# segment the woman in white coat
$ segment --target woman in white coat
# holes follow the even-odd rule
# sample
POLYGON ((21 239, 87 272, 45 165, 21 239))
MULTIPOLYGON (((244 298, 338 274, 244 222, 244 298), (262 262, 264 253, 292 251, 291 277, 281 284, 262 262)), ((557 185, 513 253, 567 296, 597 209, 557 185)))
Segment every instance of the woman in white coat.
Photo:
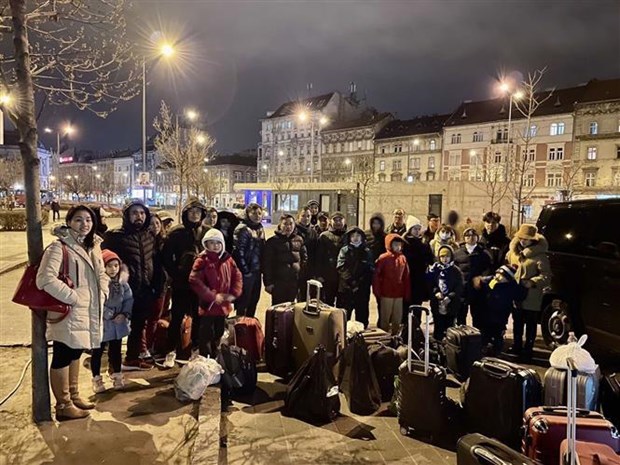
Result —
POLYGON ((86 206, 80 205, 69 209, 66 218, 66 226, 57 226, 52 233, 59 238, 46 249, 42 258, 36 280, 36 286, 59 300, 72 306, 70 312, 61 322, 48 324, 47 339, 53 341, 53 353, 50 374, 51 387, 56 400, 56 417, 58 421, 86 417, 95 405, 80 398, 78 387, 80 357, 84 349, 100 348, 102 333, 102 308, 108 292, 109 279, 105 273, 100 246, 101 240, 96 234, 96 220, 93 211, 86 206), (58 278, 63 266, 63 247, 67 249, 69 277, 73 283, 73 289, 58 278))

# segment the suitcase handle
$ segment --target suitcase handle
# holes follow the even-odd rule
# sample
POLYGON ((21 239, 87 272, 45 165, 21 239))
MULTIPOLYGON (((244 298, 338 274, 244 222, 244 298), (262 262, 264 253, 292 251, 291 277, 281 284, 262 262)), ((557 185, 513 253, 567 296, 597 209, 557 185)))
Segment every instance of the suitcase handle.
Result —
POLYGON ((477 446, 472 449, 472 453, 476 456, 480 458, 493 465, 509 465, 508 463, 488 450, 479 446, 477 446))
MULTIPOLYGON (((545 413, 558 413, 563 415, 567 415, 567 407, 559 406, 543 406, 542 409, 545 413)), ((589 416, 591 411, 586 409, 578 408, 577 407, 576 412, 577 416, 585 417, 589 416)))
POLYGON ((509 377, 511 372, 509 367, 501 366, 500 364, 490 363, 489 364, 483 363, 482 368, 486 373, 496 378, 504 379, 509 377))
POLYGON ((429 340, 430 336, 429 317, 429 311, 427 308, 420 305, 412 305, 409 307, 408 320, 408 339, 407 346, 408 350, 407 363, 408 371, 412 372, 412 350, 413 328, 412 330, 413 322, 413 310, 419 310, 426 314, 425 324, 424 357, 424 374, 427 375, 430 367, 429 358, 429 340))
POLYGON ((563 463, 570 465, 577 465, 576 450, 576 428, 577 406, 577 380, 578 372, 573 359, 570 356, 566 361, 569 368, 569 376, 567 376, 567 430, 568 452, 562 459, 563 463))
POLYGON ((307 280, 306 306, 305 307, 304 312, 311 315, 316 315, 320 314, 320 303, 321 305, 320 297, 321 289, 323 288, 323 284, 319 281, 314 279, 307 280), (316 304, 316 311, 310 309, 310 303, 312 299, 310 297, 310 291, 313 287, 317 289, 317 296, 315 300, 316 304))

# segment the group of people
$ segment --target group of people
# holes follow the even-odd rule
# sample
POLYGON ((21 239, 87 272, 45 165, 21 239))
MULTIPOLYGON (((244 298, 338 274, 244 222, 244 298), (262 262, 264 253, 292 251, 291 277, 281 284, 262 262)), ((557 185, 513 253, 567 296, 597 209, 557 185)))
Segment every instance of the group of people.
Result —
POLYGON ((225 326, 225 318, 234 310, 237 316, 255 316, 262 285, 271 296, 272 304, 306 299, 306 281, 314 278, 322 282, 321 301, 346 309, 348 315, 368 327, 370 294, 375 294, 379 311, 378 327, 397 334, 405 318, 403 308, 430 300, 435 327, 433 336, 440 341, 450 325, 465 323, 469 311, 488 345, 500 351, 506 322, 511 311, 515 322, 514 352, 531 353, 536 333, 537 316, 543 289, 550 277, 545 255, 546 242, 533 225, 522 225, 511 242, 496 213, 486 213, 482 235, 470 227, 463 232, 463 242, 459 246, 456 230, 431 213, 425 231, 420 220, 401 209, 394 210, 392 223, 386 227, 382 214, 372 215, 367 231, 356 227, 348 228, 342 212, 320 213, 318 201, 311 201, 296 215, 282 214, 273 236, 267 239, 262 223, 263 209, 259 204, 248 204, 243 218, 205 206, 198 199, 191 199, 182 208, 180 225, 172 226, 174 219, 167 212, 153 213, 141 201, 133 201, 124 206, 122 227, 108 231, 103 209, 78 205, 68 211, 65 225, 54 227, 55 241, 45 250, 37 276, 36 286, 72 307, 66 319, 48 325, 48 340, 54 341, 50 380, 56 402, 56 419, 83 418, 94 405, 80 396, 78 388, 79 359, 84 350, 92 350, 91 368, 94 393, 106 390, 101 373, 102 352, 108 348, 109 372, 115 390, 124 388, 123 370, 151 369, 157 320, 171 307, 163 367, 173 367, 180 348, 181 328, 187 314, 191 317, 191 349, 199 354, 216 357, 225 326), (121 340, 127 336, 126 359, 121 357, 121 340), (58 274, 68 260, 69 279, 58 274), (524 323, 527 327, 524 347, 522 343, 524 323))

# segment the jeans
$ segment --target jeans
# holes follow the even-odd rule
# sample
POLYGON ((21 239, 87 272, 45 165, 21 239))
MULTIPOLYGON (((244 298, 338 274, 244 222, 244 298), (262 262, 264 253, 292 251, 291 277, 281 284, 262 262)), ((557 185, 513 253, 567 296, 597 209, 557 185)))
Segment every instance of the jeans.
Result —
POLYGON ((235 304, 236 314, 239 316, 243 316, 254 317, 256 312, 257 305, 260 298, 261 288, 261 274, 259 270, 248 275, 243 275, 243 288, 241 296, 236 300, 235 304))
POLYGON ((217 355, 219 344, 225 328, 225 316, 201 316, 199 322, 199 349, 200 355, 207 357, 215 358, 217 355))

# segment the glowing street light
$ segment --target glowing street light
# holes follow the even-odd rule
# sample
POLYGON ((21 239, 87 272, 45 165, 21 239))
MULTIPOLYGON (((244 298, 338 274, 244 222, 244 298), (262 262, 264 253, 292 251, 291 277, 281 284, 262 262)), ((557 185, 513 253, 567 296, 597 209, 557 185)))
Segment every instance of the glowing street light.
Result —
POLYGON ((202 134, 198 134, 196 138, 196 142, 200 145, 204 145, 206 142, 206 137, 202 134))
POLYGON ((190 121, 194 121, 199 118, 197 117, 199 116, 198 112, 192 109, 188 109, 185 113, 186 118, 190 121))
POLYGON ((165 42, 160 45, 160 54, 165 57, 168 58, 174 55, 175 51, 174 47, 169 43, 165 42))
POLYGON ((12 96, 8 93, 4 93, 0 94, 0 105, 5 106, 9 106, 12 102, 12 96))

